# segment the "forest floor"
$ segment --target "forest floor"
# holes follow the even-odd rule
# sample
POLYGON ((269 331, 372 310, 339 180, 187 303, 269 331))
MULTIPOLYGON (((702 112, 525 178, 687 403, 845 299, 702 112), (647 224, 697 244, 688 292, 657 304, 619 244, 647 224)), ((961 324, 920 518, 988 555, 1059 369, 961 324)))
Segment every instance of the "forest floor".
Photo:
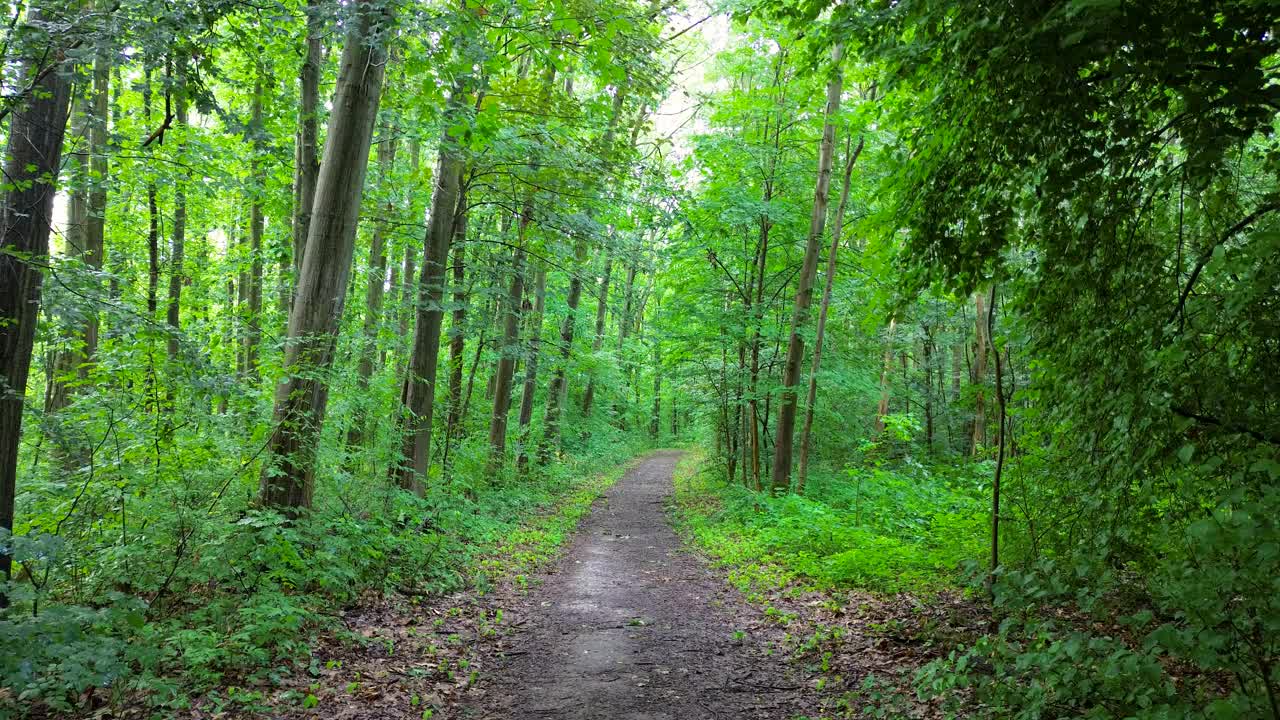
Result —
POLYGON ((766 719, 879 716, 908 718, 935 717, 939 709, 910 698, 910 673, 938 651, 913 631, 943 612, 908 596, 880 599, 865 593, 832 594, 782 587, 752 601, 725 579, 727 571, 693 551, 674 530, 673 472, 682 452, 658 451, 642 457, 595 504, 553 561, 496 579, 492 587, 433 598, 375 597, 341 614, 349 637, 315 647, 311 669, 286 682, 267 702, 269 717, 381 720, 503 720, 553 718, 569 720, 766 719))
POLYGON ((783 718, 804 715, 816 698, 785 660, 780 629, 759 622, 759 611, 746 606, 738 593, 700 559, 687 552, 669 523, 664 509, 672 491, 672 474, 679 452, 660 452, 647 457, 602 498, 560 560, 547 572, 544 583, 517 601, 527 622, 492 650, 503 656, 487 682, 487 691, 466 707, 475 717, 592 719, 783 718))

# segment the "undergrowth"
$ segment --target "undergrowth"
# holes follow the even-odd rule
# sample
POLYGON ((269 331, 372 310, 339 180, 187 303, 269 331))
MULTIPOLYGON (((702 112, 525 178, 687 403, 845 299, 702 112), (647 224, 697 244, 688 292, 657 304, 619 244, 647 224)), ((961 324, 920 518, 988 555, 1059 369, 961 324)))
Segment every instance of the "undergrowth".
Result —
MULTIPOLYGON (((401 491, 388 492, 378 512, 329 505, 292 524, 276 513, 245 507, 233 521, 222 517, 161 518, 156 521, 187 523, 185 528, 164 529, 185 540, 181 551, 158 552, 137 538, 111 564, 85 569, 79 582, 100 588, 89 602, 59 602, 34 583, 14 583, 9 597, 31 611, 0 618, 0 646, 7 648, 0 660, 0 718, 82 712, 98 707, 142 703, 166 714, 190 707, 193 698, 210 688, 270 685, 305 667, 318 637, 340 630, 340 608, 354 606, 364 594, 398 592, 414 597, 444 593, 471 585, 482 592, 502 579, 520 582, 533 566, 551 557, 601 492, 621 477, 625 459, 641 446, 624 442, 553 466, 531 478, 435 483, 422 499, 401 491)), ((59 558, 58 539, 48 536, 19 549, 31 568, 59 558)), ((459 457, 459 469, 466 469, 470 458, 459 457)), ((458 473, 459 477, 484 477, 479 473, 458 473)))
POLYGON ((694 451, 685 456, 675 471, 676 496, 682 528, 707 552, 730 567, 730 580, 749 595, 794 585, 808 589, 858 588, 882 593, 935 591, 963 584, 963 566, 982 555, 986 517, 982 497, 984 483, 989 483, 982 466, 927 466, 908 459, 893 463, 880 462, 812 474, 805 494, 774 497, 728 482, 704 453, 694 451))

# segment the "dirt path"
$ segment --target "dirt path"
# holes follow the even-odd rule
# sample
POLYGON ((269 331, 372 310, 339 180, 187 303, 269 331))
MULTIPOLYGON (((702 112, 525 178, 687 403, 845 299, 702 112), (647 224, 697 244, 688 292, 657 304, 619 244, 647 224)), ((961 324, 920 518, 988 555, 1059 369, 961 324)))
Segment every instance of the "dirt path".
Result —
POLYGON ((630 472, 596 506, 561 559, 547 573, 542 583, 522 598, 522 622, 518 631, 495 648, 497 665, 486 663, 481 698, 467 716, 478 718, 644 719, 739 718, 787 719, 804 712, 813 695, 792 673, 782 658, 768 652, 774 631, 758 622, 759 611, 746 607, 724 580, 684 548, 669 524, 664 505, 672 490, 672 474, 679 452, 653 453, 630 472))

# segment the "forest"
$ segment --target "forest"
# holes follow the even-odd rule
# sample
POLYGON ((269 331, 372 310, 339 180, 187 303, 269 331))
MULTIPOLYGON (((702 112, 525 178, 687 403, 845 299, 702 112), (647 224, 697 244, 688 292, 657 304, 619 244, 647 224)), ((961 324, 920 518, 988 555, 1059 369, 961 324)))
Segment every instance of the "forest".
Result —
POLYGON ((0 718, 1013 718, 1280 719, 1280 5, 1264 0, 9 0, 0 43, 0 718))

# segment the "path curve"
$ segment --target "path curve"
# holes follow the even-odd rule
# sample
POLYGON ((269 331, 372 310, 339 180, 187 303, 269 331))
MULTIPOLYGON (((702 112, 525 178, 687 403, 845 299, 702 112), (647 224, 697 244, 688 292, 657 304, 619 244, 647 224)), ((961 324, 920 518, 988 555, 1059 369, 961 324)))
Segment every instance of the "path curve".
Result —
POLYGON ((487 718, 563 718, 567 720, 688 720, 696 718, 756 718, 785 719, 803 713, 805 695, 813 703, 812 691, 795 678, 782 658, 767 651, 772 631, 759 624, 759 612, 747 606, 722 577, 685 549, 668 522, 665 508, 672 491, 672 474, 680 452, 664 451, 648 455, 598 502, 559 561, 523 600, 524 620, 515 636, 504 640, 496 667, 487 663, 482 699, 468 716, 487 718))

